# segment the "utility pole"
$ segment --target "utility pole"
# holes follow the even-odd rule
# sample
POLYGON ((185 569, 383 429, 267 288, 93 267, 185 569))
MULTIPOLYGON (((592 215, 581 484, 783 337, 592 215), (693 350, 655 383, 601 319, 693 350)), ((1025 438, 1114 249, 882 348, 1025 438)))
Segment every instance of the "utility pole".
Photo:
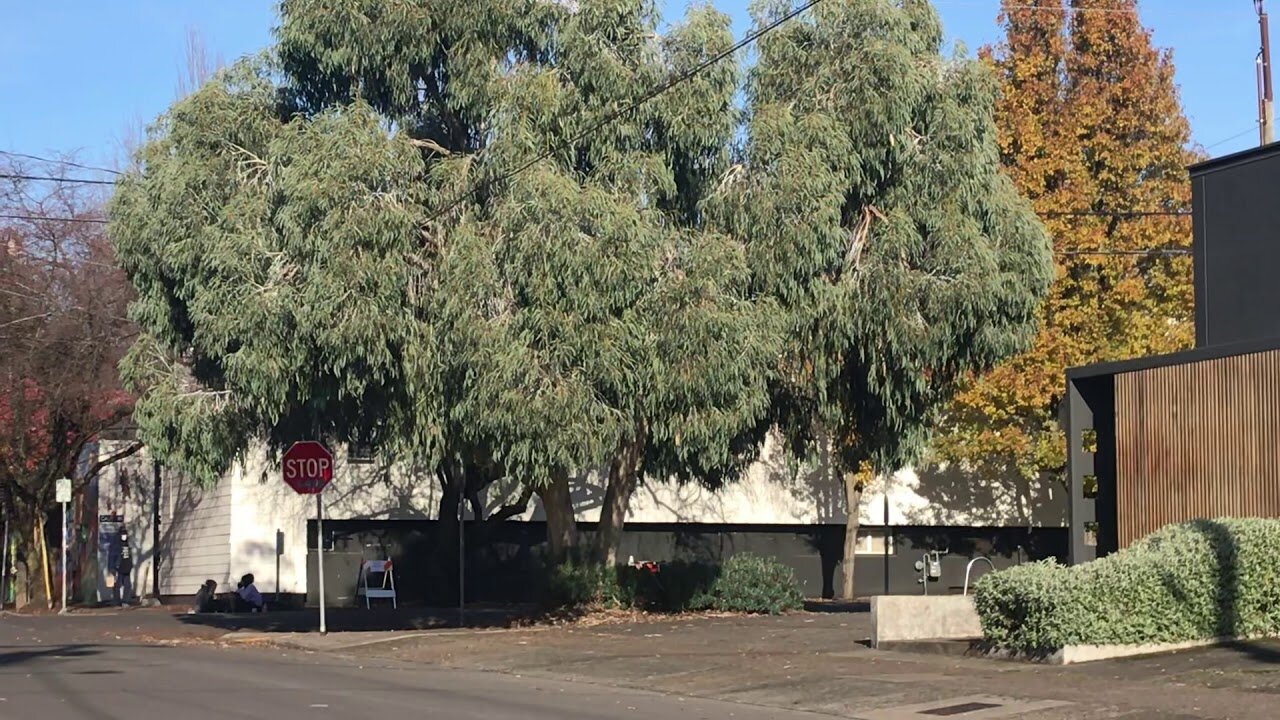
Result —
POLYGON ((1266 145, 1274 142, 1274 122, 1269 40, 1268 17, 1263 6, 1263 0, 1254 0, 1255 9, 1257 13, 1259 22, 1261 45, 1256 64, 1258 88, 1260 143, 1266 145))

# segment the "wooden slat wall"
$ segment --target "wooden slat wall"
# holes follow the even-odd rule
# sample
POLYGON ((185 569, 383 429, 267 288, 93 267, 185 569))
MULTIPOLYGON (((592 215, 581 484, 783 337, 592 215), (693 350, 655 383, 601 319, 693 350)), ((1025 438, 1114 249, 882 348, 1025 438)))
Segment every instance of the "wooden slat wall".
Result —
POLYGON ((1198 518, 1256 516, 1280 517, 1280 351, 1269 351, 1116 375, 1115 382, 1117 531, 1120 548, 1166 524, 1198 518))

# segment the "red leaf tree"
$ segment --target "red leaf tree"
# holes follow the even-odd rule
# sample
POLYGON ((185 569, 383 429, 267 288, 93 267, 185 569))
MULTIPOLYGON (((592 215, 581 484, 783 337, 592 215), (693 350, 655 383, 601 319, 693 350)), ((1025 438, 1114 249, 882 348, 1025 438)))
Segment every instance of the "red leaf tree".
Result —
POLYGON ((78 493, 102 467, 140 449, 134 442, 106 458, 94 451, 106 432, 126 432, 133 399, 120 386, 116 366, 134 331, 126 313, 132 291, 113 256, 104 231, 101 186, 71 182, 65 164, 16 163, 0 163, 0 176, 52 177, 57 180, 0 179, 0 501, 18 540, 30 595, 50 590, 49 561, 42 543, 45 515, 54 509, 55 480, 70 476, 78 493), (31 582, 37 567, 45 573, 43 582, 31 582))

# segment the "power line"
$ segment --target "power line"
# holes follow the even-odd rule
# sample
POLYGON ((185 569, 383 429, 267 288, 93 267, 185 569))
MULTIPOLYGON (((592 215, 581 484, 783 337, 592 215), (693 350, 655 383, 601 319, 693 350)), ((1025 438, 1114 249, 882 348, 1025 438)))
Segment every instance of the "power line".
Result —
MULTIPOLYGON (((1102 7, 1073 7, 1067 2, 1060 5, 1047 5, 1027 3, 1008 5, 999 3, 999 10, 1024 10, 1050 12, 1056 12, 1068 15, 1078 13, 1098 13, 1141 16, 1137 7, 1106 6, 1102 7)), ((984 0, 934 0, 939 4, 965 5, 975 7, 988 7, 994 3, 984 0)), ((1187 14, 1194 14, 1199 17, 1217 17, 1238 16, 1238 13, 1231 13, 1227 10, 1205 14, 1200 8, 1194 8, 1187 14)))
POLYGON ((1251 126, 1228 137, 1206 146, 1203 147, 1206 150, 1216 147, 1230 141, 1251 133, 1256 132, 1259 122, 1255 121, 1251 126))
POLYGON ((1053 254, 1059 256, 1175 256, 1191 254, 1191 250, 1183 248, 1168 248, 1162 249, 1117 250, 1080 251, 1054 251, 1053 254))
POLYGON ((58 217, 58 215, 16 215, 0 214, 0 220, 31 220, 31 222, 72 223, 95 223, 104 225, 109 221, 101 218, 76 218, 58 217))
POLYGON ((116 170, 103 167, 87 165, 65 160, 58 160, 25 153, 21 153, 12 151, 0 150, 0 154, 33 160, 45 163, 56 164, 88 170, 102 172, 119 175, 121 172, 116 170))
POLYGON ((74 178, 60 178, 58 177, 0 173, 0 179, 22 180, 74 184, 113 185, 117 182, 113 180, 80 179, 74 178))
POLYGON ((1104 211, 1081 210, 1077 211, 1050 211, 1038 214, 1042 217, 1105 217, 1128 218, 1176 216, 1192 216, 1191 211, 1104 211))
MULTIPOLYGON (((734 45, 645 93, 640 99, 619 110, 609 113, 589 127, 570 138, 567 144, 574 145, 615 120, 634 111, 649 101, 663 94, 674 87, 693 78, 704 70, 744 48, 783 24, 819 4, 823 0, 810 0, 804 4, 765 26, 746 35, 734 45)), ((433 222, 453 209, 468 197, 490 185, 507 181, 553 155, 555 150, 547 150, 516 168, 493 180, 485 180, 451 199, 444 208, 432 215, 428 222, 433 222)))

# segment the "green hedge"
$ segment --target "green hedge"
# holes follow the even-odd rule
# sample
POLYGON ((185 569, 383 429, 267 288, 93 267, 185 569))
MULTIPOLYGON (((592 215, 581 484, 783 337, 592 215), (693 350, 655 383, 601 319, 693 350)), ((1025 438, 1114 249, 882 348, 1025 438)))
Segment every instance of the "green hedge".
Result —
POLYGON ((775 614, 803 607, 803 598, 790 569, 773 558, 744 553, 730 557, 722 566, 706 563, 677 562, 663 563, 657 573, 624 565, 608 569, 589 564, 566 563, 549 569, 544 597, 547 605, 554 608, 631 608, 657 612, 676 612, 714 610, 733 612, 775 614))
POLYGON ((1240 637, 1280 634, 1280 519, 1217 519, 1167 526, 1123 550, 1089 563, 1067 568, 1050 561, 1023 565, 984 576, 976 586, 975 601, 986 642, 1030 652, 1049 652, 1071 644, 1129 644, 1175 642, 1225 636, 1240 637))

